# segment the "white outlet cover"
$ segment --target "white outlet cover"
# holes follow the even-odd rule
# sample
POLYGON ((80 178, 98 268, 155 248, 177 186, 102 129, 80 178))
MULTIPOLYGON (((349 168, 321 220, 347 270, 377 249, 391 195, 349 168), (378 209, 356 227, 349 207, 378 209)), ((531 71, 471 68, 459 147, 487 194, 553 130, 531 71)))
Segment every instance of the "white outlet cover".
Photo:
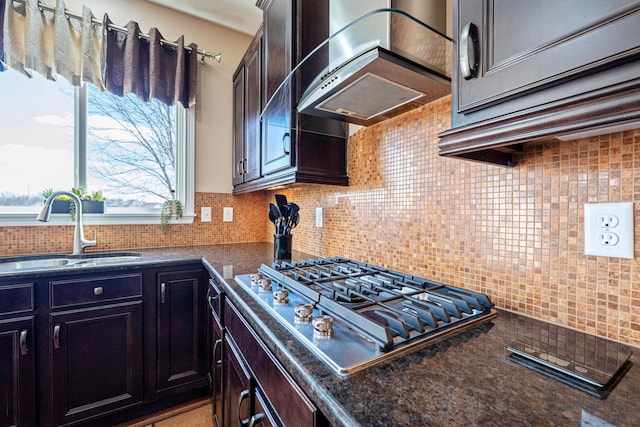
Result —
POLYGON ((633 259, 634 257, 634 229, 633 206, 633 202, 624 202, 622 203, 608 203, 584 204, 585 255, 589 255, 633 259), (613 232, 614 238, 610 239, 613 232), (614 220, 610 221, 613 215, 614 220), (613 226, 606 226, 602 224, 611 225, 613 226))
POLYGON ((201 222, 210 222, 212 221, 211 212, 211 207, 201 207, 201 222))
POLYGON ((223 222, 233 222, 233 207, 224 207, 223 210, 223 222))
POLYGON ((316 207, 316 227, 318 228, 322 228, 323 226, 323 208, 321 207, 316 207))

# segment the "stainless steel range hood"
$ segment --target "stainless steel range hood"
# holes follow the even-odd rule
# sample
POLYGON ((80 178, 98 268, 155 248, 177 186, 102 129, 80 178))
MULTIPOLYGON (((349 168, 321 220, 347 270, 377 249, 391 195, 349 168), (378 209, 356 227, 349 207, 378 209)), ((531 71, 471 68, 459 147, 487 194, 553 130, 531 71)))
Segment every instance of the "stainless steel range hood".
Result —
POLYGON ((330 5, 330 24, 332 33, 328 45, 328 66, 305 90, 297 107, 301 113, 344 121, 366 126, 379 122, 427 103, 450 93, 451 39, 443 35, 446 30, 446 2, 438 0, 421 1, 409 0, 380 0, 363 2, 358 0, 331 0, 330 5))

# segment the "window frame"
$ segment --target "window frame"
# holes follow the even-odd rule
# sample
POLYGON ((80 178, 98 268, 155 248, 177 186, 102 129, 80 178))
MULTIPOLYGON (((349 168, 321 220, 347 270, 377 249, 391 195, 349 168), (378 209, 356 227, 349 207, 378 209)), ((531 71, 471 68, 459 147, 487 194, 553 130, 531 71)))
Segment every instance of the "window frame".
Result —
MULTIPOLYGON (((181 200, 183 205, 183 217, 179 219, 173 218, 169 223, 193 223, 194 218, 195 170, 195 106, 188 109, 178 106, 176 113, 177 136, 176 171, 176 199, 181 200)), ((86 188, 87 176, 87 113, 88 109, 87 98, 88 91, 86 83, 79 87, 74 87, 74 186, 86 188)), ((159 224, 160 209, 142 209, 137 212, 113 213, 106 212, 102 214, 83 214, 83 223, 91 225, 142 224, 159 224)), ((48 224, 57 225, 68 225, 74 223, 69 214, 54 214, 48 223, 42 222, 36 220, 37 213, 0 213, 0 226, 43 226, 48 224)))

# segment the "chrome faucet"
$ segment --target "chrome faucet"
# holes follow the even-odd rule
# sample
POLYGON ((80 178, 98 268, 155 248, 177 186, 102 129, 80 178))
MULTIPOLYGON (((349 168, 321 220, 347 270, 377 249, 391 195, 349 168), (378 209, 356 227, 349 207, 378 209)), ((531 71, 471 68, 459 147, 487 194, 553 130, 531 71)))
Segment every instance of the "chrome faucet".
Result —
POLYGON ((84 234, 82 218, 82 204, 80 198, 75 194, 69 191, 61 190, 52 193, 47 199, 42 209, 37 218, 37 220, 44 222, 48 222, 50 219, 53 202, 57 196, 64 195, 70 197, 74 203, 76 208, 74 237, 73 250, 73 255, 77 255, 82 254, 85 247, 96 246, 97 244, 97 230, 95 234, 95 240, 89 240, 85 239, 84 234))

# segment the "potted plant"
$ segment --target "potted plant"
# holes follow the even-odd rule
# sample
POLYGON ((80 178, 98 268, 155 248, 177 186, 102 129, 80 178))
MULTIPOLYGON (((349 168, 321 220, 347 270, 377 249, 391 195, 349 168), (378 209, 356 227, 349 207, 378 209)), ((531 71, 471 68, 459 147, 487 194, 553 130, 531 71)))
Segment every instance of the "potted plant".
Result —
POLYGON ((169 222, 171 217, 175 215, 176 219, 182 218, 183 214, 183 207, 181 201, 176 199, 167 199, 163 204, 160 214, 160 221, 162 233, 168 231, 169 227, 169 222))
MULTIPOLYGON (((96 191, 88 194, 83 188, 72 188, 71 191, 79 197, 82 203, 83 213, 104 213, 104 198, 101 191, 96 191)), ((52 213, 70 213, 72 220, 75 220, 75 205, 68 196, 62 195, 56 197, 52 206, 52 213)), ((50 187, 40 192, 45 201, 54 191, 50 187)))

